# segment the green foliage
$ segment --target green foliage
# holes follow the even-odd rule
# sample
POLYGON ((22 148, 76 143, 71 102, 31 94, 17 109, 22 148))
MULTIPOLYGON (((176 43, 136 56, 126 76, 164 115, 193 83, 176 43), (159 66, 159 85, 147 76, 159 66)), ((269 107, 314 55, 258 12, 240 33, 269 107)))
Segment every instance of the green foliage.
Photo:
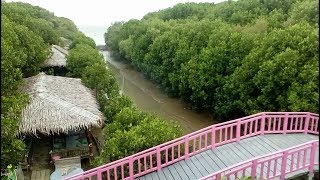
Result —
POLYGON ((42 37, 42 38, 46 43, 53 44, 58 44, 59 40, 57 32, 54 29, 53 23, 51 22, 49 22, 43 19, 35 18, 31 18, 27 17, 23 23, 26 26, 31 30, 42 37))
MULTIPOLYGON (((108 160, 115 160, 148 148, 172 139, 181 135, 181 129, 176 125, 159 119, 155 116, 139 111, 137 108, 133 107, 133 102, 127 97, 119 94, 119 86, 114 76, 106 67, 106 65, 103 60, 103 56, 93 47, 91 42, 84 38, 76 38, 71 45, 71 49, 67 57, 67 66, 74 77, 80 77, 85 85, 95 91, 101 110, 106 118, 105 122, 106 126, 104 129, 105 135, 107 140, 99 157, 95 161, 95 165, 100 165, 108 160)), ((152 38, 152 32, 151 35, 143 38, 152 38)), ((143 55, 143 52, 134 56, 143 55)), ((140 46, 137 48, 144 48, 140 46)))
POLYGON ((120 30, 122 26, 122 24, 121 22, 117 22, 115 23, 111 26, 108 29, 108 33, 105 33, 104 36, 107 47, 108 46, 113 50, 119 50, 119 48, 118 43, 120 42, 119 37, 120 39, 120 30))
POLYGON ((57 32, 60 36, 70 40, 72 41, 75 40, 76 36, 77 32, 78 34, 78 29, 76 25, 70 20, 66 18, 62 17, 56 17, 53 23, 55 28, 57 32))
POLYGON ((17 180, 17 166, 13 167, 12 164, 9 164, 6 168, 7 172, 8 172, 5 176, 1 176, 1 179, 4 180, 17 180))
POLYGON ((310 0, 306 0, 304 1, 300 1, 296 2, 293 7, 288 14, 290 15, 290 16, 287 21, 288 24, 294 24, 298 22, 306 21, 313 25, 317 25, 318 26, 319 13, 319 9, 318 7, 319 3, 318 1, 310 0))
POLYGON ((27 58, 22 49, 18 49, 21 43, 18 38, 17 34, 11 29, 14 29, 13 23, 10 22, 6 17, 7 16, 1 16, 1 50, 7 53, 1 53, 1 81, 2 87, 3 87, 1 91, 3 95, 4 94, 9 93, 15 90, 22 79, 22 73, 20 68, 25 64, 25 59, 27 58))
POLYGON ((25 94, 16 93, 11 95, 3 95, 2 93, 1 100, 1 153, 2 151, 1 160, 1 165, 10 163, 16 165, 22 160, 24 153, 25 143, 21 140, 16 138, 14 133, 16 133, 18 129, 18 125, 20 121, 22 109, 27 105, 28 101, 28 96, 25 94))
MULTIPOLYGON (((27 77, 35 75, 38 73, 42 64, 47 58, 49 54, 49 44, 57 44, 59 39, 55 25, 58 27, 61 23, 59 22, 54 25, 54 22, 59 18, 55 16, 47 10, 24 3, 17 2, 8 3, 1 1, 1 49, 3 53, 1 53, 1 82, 2 86, 1 91, 1 153, 1 165, 9 164, 18 165, 24 155, 25 143, 17 136, 18 128, 21 118, 22 109, 28 104, 29 99, 27 94, 22 93, 18 90, 23 80, 23 77, 27 77)), ((62 33, 58 35, 64 35, 62 33)))
POLYGON ((230 78, 228 83, 235 98, 239 99, 239 104, 237 104, 242 110, 248 114, 259 111, 313 111, 317 112, 314 107, 318 107, 318 83, 317 66, 318 53, 317 30, 312 28, 308 23, 297 24, 285 30, 276 29, 268 34, 261 42, 244 60, 241 66, 237 68, 230 78), (307 97, 301 92, 292 92, 294 86, 298 88, 294 90, 300 89, 295 85, 308 86, 309 97, 307 97), (306 67, 309 67, 309 76, 305 76, 306 67), (300 100, 306 98, 302 103, 298 103, 298 99, 300 100), (291 104, 293 102, 296 104, 291 104))
POLYGON ((135 128, 144 138, 143 150, 157 145, 168 141, 179 137, 183 134, 182 133, 180 126, 174 122, 168 122, 168 120, 164 120, 159 118, 159 117, 154 116, 150 116, 146 118, 139 124, 135 128))
MULTIPOLYGON (((252 177, 250 176, 245 176, 238 178, 238 180, 252 180, 252 177)), ((221 180, 226 180, 227 178, 227 177, 223 175, 220 179, 221 180)), ((263 180, 262 178, 261 180, 263 180)), ((257 179, 257 178, 256 177, 256 179, 257 179)))
POLYGON ((70 50, 68 55, 67 56, 67 67, 72 73, 74 77, 81 77, 83 73, 84 73, 87 66, 90 66, 96 64, 94 63, 98 63, 102 65, 104 64, 103 57, 97 50, 86 44, 77 44, 76 47, 70 50))
POLYGON ((117 83, 116 79, 112 73, 107 69, 105 64, 103 63, 96 63, 94 64, 86 67, 82 76, 82 80, 86 86, 92 89, 96 89, 97 90, 99 94, 104 95, 106 92, 108 97, 113 97, 118 95, 119 93, 119 87, 117 83))
POLYGON ((26 54, 26 61, 25 65, 21 68, 25 77, 29 77, 30 76, 35 75, 40 71, 40 67, 42 64, 46 59, 48 57, 49 51, 48 52, 49 46, 45 44, 42 38, 33 32, 28 29, 27 27, 13 23, 14 25, 14 30, 16 33, 21 43, 19 49, 23 50, 24 54, 26 54))
POLYGON ((52 68, 48 68, 48 70, 42 72, 45 72, 45 74, 50 75, 54 75, 54 69, 52 68))
POLYGON ((186 19, 192 17, 202 18, 206 16, 207 14, 208 9, 213 7, 214 5, 214 3, 202 3, 198 4, 194 3, 183 3, 185 4, 180 3, 171 8, 164 9, 164 10, 153 13, 149 13, 146 15, 145 15, 143 19, 155 18, 159 18, 164 20, 181 19, 186 19))
POLYGON ((120 112, 123 108, 130 107, 132 107, 133 103, 131 99, 127 96, 116 96, 116 97, 108 99, 102 99, 100 104, 102 104, 100 106, 106 118, 106 122, 109 123, 113 122, 113 120, 116 114, 120 112))
POLYGON ((58 35, 54 28, 52 21, 54 19, 54 15, 48 11, 39 7, 36 7, 26 3, 17 2, 13 2, 9 3, 1 2, 1 6, 2 14, 6 15, 10 20, 18 24, 26 26, 30 30, 32 31, 41 37, 44 41, 45 42, 51 44, 57 44, 59 40, 58 35))
MULTIPOLYGON (((108 157, 112 161, 118 159, 128 156, 143 150, 157 145, 178 137, 182 134, 180 127, 172 123, 150 116, 148 116, 143 119, 143 117, 138 118, 141 122, 137 125, 134 126, 131 122, 132 127, 128 129, 130 130, 117 129, 112 135, 106 142, 107 146, 102 150, 100 157, 98 157, 96 161, 100 164, 105 163, 108 157)), ((131 119, 126 117, 125 119, 131 119)))
POLYGON ((35 6, 33 6, 27 3, 17 2, 12 2, 8 3, 4 2, 1 2, 1 7, 2 15, 6 15, 10 20, 20 25, 26 26, 30 30, 41 37, 45 43, 54 44, 58 44, 60 40, 59 37, 63 37, 72 40, 74 40, 76 34, 79 33, 74 23, 70 20, 66 18, 53 16, 55 15, 45 9, 35 6))
POLYGON ((147 115, 147 114, 140 111, 134 107, 125 107, 127 108, 122 108, 120 112, 116 114, 112 123, 106 125, 106 126, 104 129, 104 131, 107 137, 108 138, 112 137, 114 133, 118 130, 124 131, 128 131, 132 126, 135 126, 139 124, 147 115))
POLYGON ((179 97, 192 105, 194 109, 210 111, 217 119, 230 119, 261 111, 307 111, 318 112, 318 77, 317 73, 318 49, 318 24, 317 19, 318 15, 317 0, 294 0, 272 1, 240 0, 238 1, 228 1, 217 4, 209 3, 191 3, 179 4, 173 7, 147 14, 143 19, 116 23, 109 27, 105 35, 106 44, 117 54, 128 61, 138 70, 157 83, 165 91, 171 95, 179 97))
POLYGON ((93 39, 85 36, 84 34, 79 32, 80 33, 77 33, 75 37, 74 38, 74 39, 69 47, 71 49, 75 48, 78 44, 86 44, 86 45, 91 47, 92 48, 96 48, 96 45, 93 39))

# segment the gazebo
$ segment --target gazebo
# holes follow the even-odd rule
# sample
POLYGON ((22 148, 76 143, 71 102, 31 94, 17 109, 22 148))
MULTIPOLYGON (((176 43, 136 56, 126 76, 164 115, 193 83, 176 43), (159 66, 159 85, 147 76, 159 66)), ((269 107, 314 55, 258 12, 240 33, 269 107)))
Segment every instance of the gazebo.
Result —
POLYGON ((51 160, 57 157, 61 159, 65 158, 78 156, 84 158, 92 156, 92 147, 93 139, 90 130, 93 127, 101 127, 104 121, 104 117, 100 111, 95 98, 91 90, 81 84, 81 79, 47 75, 44 72, 32 77, 25 78, 21 90, 29 94, 30 100, 29 104, 26 106, 22 113, 22 119, 19 128, 19 134, 31 137, 39 137, 34 139, 42 138, 41 144, 46 140, 51 142, 49 143, 50 148, 48 154, 51 154, 51 160))
POLYGON ((52 72, 50 72, 54 75, 59 75, 64 76, 68 71, 66 67, 66 55, 68 55, 68 51, 61 47, 57 45, 52 45, 51 50, 52 54, 51 55, 42 65, 42 70, 46 72, 54 71, 52 72))

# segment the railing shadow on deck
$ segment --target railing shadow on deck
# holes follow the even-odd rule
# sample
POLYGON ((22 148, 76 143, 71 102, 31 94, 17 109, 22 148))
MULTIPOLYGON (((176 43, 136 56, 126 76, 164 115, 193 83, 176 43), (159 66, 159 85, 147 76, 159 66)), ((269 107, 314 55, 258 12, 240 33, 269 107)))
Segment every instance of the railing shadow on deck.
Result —
POLYGON ((137 178, 157 170, 159 171, 163 168, 181 160, 185 160, 192 156, 209 149, 213 149, 224 144, 234 142, 238 142, 243 139, 258 135, 281 133, 281 134, 294 133, 315 134, 319 134, 318 122, 319 120, 319 115, 317 114, 306 112, 264 112, 214 125, 213 125, 183 136, 173 140, 148 149, 124 158, 101 166, 71 177, 66 178, 66 180, 83 179, 124 179, 124 180, 137 178))
POLYGON ((315 165, 319 165, 319 161, 316 160, 316 150, 319 149, 319 140, 314 140, 309 142, 286 149, 282 150, 262 156, 253 158, 249 160, 233 165, 224 169, 202 178, 199 180, 209 180, 234 179, 239 179, 242 177, 251 177, 252 180, 271 179, 277 178, 282 180, 285 179, 285 175, 291 173, 296 172, 300 170, 305 170, 309 171, 310 175, 313 173, 315 165), (281 165, 281 168, 276 167, 281 165))

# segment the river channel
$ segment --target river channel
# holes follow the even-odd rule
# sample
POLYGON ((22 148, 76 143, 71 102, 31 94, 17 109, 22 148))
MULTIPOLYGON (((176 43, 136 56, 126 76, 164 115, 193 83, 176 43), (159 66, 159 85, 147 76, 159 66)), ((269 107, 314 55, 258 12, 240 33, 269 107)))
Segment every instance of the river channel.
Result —
POLYGON ((109 51, 101 51, 107 63, 108 67, 115 75, 119 83, 120 87, 122 93, 130 97, 138 108, 146 112, 155 113, 159 116, 172 121, 176 121, 179 125, 180 124, 185 134, 195 131, 208 126, 214 124, 215 122, 208 113, 198 113, 191 110, 186 104, 182 102, 178 99, 169 97, 164 93, 153 83, 149 80, 144 77, 141 73, 133 69, 130 65, 117 60, 111 56, 109 51))

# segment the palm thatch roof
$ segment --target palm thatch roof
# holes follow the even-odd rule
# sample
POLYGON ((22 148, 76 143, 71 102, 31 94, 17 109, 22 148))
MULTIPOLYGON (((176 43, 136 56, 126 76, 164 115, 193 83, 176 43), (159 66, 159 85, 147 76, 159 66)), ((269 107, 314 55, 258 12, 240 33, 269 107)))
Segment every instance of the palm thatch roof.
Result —
POLYGON ((46 75, 47 74, 41 73, 32 77, 26 78, 22 87, 21 90, 28 93, 31 100, 22 113, 22 120, 19 127, 19 134, 32 134, 36 135, 37 131, 44 134, 61 133, 66 133, 71 130, 75 130, 76 131, 83 128, 88 128, 92 126, 99 127, 102 125, 104 118, 91 91, 82 84, 80 79, 46 75))
POLYGON ((57 45, 53 45, 53 47, 65 55, 68 55, 68 50, 67 50, 64 48, 57 45))
POLYGON ((68 51, 59 46, 55 45, 54 44, 51 48, 53 53, 51 57, 46 60, 43 64, 42 67, 56 67, 54 66, 61 67, 65 67, 66 65, 66 57, 65 57, 68 53, 68 51))

